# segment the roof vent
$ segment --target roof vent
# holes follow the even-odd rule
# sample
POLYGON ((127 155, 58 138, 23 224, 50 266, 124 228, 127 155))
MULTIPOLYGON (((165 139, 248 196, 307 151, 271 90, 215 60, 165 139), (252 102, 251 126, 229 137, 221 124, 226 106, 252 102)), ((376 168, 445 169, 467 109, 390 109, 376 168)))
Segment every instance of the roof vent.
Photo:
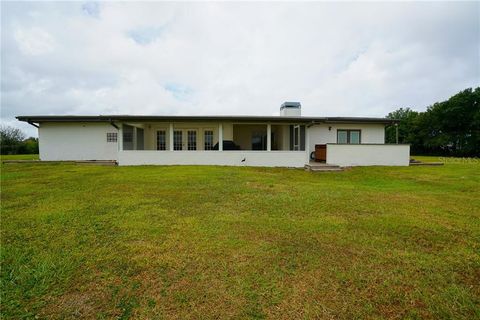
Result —
POLYGON ((300 102, 285 102, 281 105, 280 110, 280 116, 301 116, 301 106, 300 102))

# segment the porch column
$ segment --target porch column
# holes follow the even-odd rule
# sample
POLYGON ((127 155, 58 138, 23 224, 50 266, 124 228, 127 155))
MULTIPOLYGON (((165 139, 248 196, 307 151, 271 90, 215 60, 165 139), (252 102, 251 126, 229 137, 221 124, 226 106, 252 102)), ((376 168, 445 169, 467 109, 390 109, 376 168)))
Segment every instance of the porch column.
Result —
POLYGON ((123 151, 123 124, 119 124, 118 127, 119 127, 117 135, 118 146, 118 150, 121 151, 123 151))
POLYGON ((219 146, 219 151, 223 151, 223 125, 221 122, 219 125, 218 141, 219 140, 218 142, 219 146))
POLYGON ((133 140, 132 142, 133 148, 132 150, 137 150, 137 129, 134 125, 133 130, 133 134, 132 132, 133 140))
POLYGON ((172 151, 174 150, 174 136, 173 123, 170 123, 169 126, 169 150, 172 151))
POLYGON ((308 132, 309 128, 306 124, 305 127, 305 143, 306 161, 307 165, 310 161, 310 141, 308 132))
POLYGON ((269 122, 267 125, 267 151, 271 151, 271 125, 269 122))

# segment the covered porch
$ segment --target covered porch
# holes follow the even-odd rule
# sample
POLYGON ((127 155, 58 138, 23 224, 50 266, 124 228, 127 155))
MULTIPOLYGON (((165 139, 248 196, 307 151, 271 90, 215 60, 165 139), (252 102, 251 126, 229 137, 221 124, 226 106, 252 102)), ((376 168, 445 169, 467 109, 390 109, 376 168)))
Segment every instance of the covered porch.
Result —
POLYGON ((253 151, 305 151, 306 139, 305 126, 300 124, 242 123, 217 123, 165 122, 153 123, 122 123, 119 128, 120 134, 119 150, 143 150, 166 151, 232 151, 236 150, 253 151))
POLYGON ((306 150, 307 140, 305 125, 298 123, 220 122, 145 122, 141 123, 125 122, 119 125, 119 164, 124 165, 155 164, 167 165, 184 164, 264 166, 303 167, 308 160, 308 155, 306 150))

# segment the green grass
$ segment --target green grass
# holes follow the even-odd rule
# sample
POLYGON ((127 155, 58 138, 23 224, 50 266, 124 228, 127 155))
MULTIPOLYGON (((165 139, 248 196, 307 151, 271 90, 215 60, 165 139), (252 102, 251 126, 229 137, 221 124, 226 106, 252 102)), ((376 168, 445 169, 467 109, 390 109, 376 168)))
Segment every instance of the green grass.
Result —
POLYGON ((295 169, 208 167, 188 166, 180 167, 109 167, 66 164, 3 164, 1 175, 1 310, 3 318, 185 319, 238 319, 389 318, 472 319, 480 317, 480 162, 455 161, 440 167, 374 167, 356 168, 338 173, 311 173, 295 169))
POLYGON ((0 155, 0 160, 38 160, 39 158, 38 154, 23 154, 19 155, 0 155))

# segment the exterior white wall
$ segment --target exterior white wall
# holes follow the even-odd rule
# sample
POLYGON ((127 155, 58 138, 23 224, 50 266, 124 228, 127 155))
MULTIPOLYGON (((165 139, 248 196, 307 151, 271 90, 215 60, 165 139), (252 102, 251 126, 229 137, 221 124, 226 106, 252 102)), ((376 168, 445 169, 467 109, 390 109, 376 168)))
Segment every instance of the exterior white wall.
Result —
POLYGON ((371 166, 375 165, 388 166, 408 166, 410 157, 410 145, 382 144, 356 144, 327 144, 327 163, 342 166, 371 166))
POLYGON ((307 128, 307 133, 309 136, 309 148, 310 152, 315 151, 315 144, 337 143, 337 130, 342 129, 356 129, 361 130, 361 144, 385 144, 385 124, 350 124, 324 123, 322 124, 314 125, 307 128), (328 130, 330 126, 332 130, 328 130))
POLYGON ((107 142, 107 133, 118 133, 118 130, 108 123, 83 123, 79 122, 71 123, 63 123, 48 122, 40 124, 39 133, 39 155, 41 160, 55 161, 72 160, 117 160, 118 152, 118 142, 107 142))
POLYGON ((301 116, 301 108, 291 108, 286 107, 288 108, 281 108, 280 111, 280 116, 285 116, 289 117, 294 116, 301 116))
MULTIPOLYGON (((409 145, 384 145, 384 124, 322 124, 313 126, 307 129, 307 144, 310 148, 305 151, 223 151, 203 151, 203 129, 214 129, 214 141, 218 139, 218 124, 206 123, 197 123, 199 151, 171 151, 141 150, 123 151, 119 147, 122 141, 121 132, 108 123, 75 122, 67 123, 46 122, 40 124, 39 133, 40 159, 53 161, 72 160, 118 160, 120 165, 222 165, 245 166, 288 167, 303 167, 308 161, 308 156, 314 149, 314 144, 327 144, 327 163, 343 166, 388 165, 409 165, 409 145), (362 129, 361 145, 346 145, 328 144, 336 141, 337 129, 362 129), (107 142, 107 133, 118 132, 118 142, 107 142)), ((150 126, 145 123, 145 148, 155 148, 155 132, 157 128, 165 129, 169 135, 169 123, 158 123, 150 126)), ((233 135, 233 127, 231 123, 224 123, 224 140, 231 140, 233 135)), ((175 128, 193 128, 191 123, 175 124, 175 128)), ((284 135, 288 134, 288 130, 283 130, 284 135)))
POLYGON ((273 151, 269 152, 265 151, 150 151, 144 150, 142 151, 120 151, 118 159, 119 165, 217 165, 240 166, 282 167, 303 167, 305 164, 306 155, 305 151, 273 151), (246 161, 242 162, 243 158, 246 161))

